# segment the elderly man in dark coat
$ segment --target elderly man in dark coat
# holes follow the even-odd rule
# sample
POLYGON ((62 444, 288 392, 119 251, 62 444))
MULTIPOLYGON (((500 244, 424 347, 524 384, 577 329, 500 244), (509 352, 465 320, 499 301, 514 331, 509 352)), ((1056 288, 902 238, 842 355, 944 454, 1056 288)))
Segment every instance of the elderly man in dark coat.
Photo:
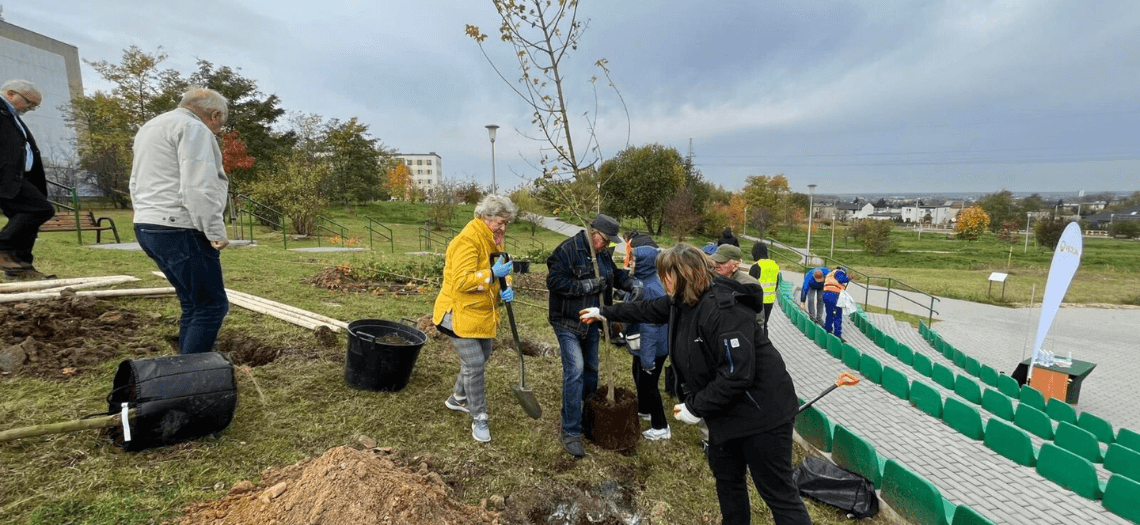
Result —
POLYGON ((49 278, 34 268, 32 252, 40 226, 54 216, 54 208, 47 198, 46 179, 40 153, 31 132, 20 117, 42 104, 42 96, 34 84, 25 80, 11 80, 0 86, 0 142, 0 209, 9 220, 0 233, 0 265, 6 280, 24 280, 49 278))

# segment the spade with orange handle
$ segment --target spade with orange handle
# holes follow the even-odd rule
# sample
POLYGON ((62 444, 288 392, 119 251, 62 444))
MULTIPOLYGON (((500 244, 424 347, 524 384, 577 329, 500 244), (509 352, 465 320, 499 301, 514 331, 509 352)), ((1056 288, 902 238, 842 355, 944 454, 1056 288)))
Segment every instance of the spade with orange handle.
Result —
POLYGON ((834 384, 829 387, 813 399, 800 406, 796 414, 797 415, 832 391, 842 386, 853 386, 858 384, 860 380, 855 376, 848 372, 841 372, 834 384))

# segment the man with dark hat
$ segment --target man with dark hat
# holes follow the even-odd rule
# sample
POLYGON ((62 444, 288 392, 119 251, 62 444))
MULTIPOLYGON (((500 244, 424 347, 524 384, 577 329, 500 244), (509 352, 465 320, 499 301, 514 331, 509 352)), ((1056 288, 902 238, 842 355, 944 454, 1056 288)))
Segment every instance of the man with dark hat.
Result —
POLYGON ((770 259, 767 245, 762 242, 758 242, 753 245, 751 253, 753 258, 756 262, 749 270, 749 275, 758 280, 764 291, 764 316, 766 323, 773 309, 776 296, 776 288, 779 279, 780 269, 776 262, 770 259))
POLYGON ((579 310, 612 304, 613 288, 632 291, 634 282, 627 272, 619 270, 613 261, 609 244, 623 242, 619 235, 620 225, 616 220, 600 213, 593 221, 588 230, 583 230, 561 243, 548 258, 547 286, 549 291, 549 320, 559 344, 563 369, 563 380, 561 418, 561 442, 568 453, 576 457, 582 457, 586 454, 581 442, 583 402, 596 391, 598 380, 598 363, 599 323, 589 324, 580 321, 579 310), (598 273, 593 269, 596 256, 598 273))

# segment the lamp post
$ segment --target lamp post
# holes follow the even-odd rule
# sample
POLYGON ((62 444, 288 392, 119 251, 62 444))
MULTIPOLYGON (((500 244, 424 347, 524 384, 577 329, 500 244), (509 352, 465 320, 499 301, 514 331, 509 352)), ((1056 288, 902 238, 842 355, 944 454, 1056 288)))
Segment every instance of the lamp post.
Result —
POLYGON ((1023 253, 1027 253, 1028 244, 1029 236, 1030 222, 1031 212, 1027 212, 1027 224, 1025 238, 1025 245, 1023 253))
POLYGON ((809 192, 809 218, 807 236, 807 243, 805 259, 805 266, 810 265, 811 263, 811 256, 810 252, 811 246, 812 221, 813 209, 813 198, 814 190, 817 185, 815 184, 808 184, 809 192))
POLYGON ((499 126, 494 124, 484 126, 488 129, 488 131, 491 144, 492 154, 492 187, 491 194, 497 194, 497 189, 495 169, 495 149, 496 133, 499 126))

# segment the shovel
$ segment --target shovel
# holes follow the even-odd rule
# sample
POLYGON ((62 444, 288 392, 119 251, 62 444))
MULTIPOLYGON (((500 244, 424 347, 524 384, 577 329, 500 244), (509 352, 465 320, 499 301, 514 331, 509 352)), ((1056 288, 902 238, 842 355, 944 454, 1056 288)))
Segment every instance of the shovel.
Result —
POLYGON ((835 389, 842 386, 850 386, 857 385, 860 380, 852 374, 848 372, 841 372, 834 384, 830 386, 817 396, 815 398, 800 406, 795 415, 797 416, 813 404, 835 389))
MULTIPOLYGON (((539 419, 542 414, 542 410, 533 391, 527 388, 525 382, 525 367, 524 356, 521 349, 521 344, 513 311, 512 302, 505 301, 510 326, 516 350, 518 354, 520 363, 520 383, 512 386, 513 393, 526 414, 533 419, 539 419)), ((507 286, 505 278, 501 277, 499 281, 501 290, 505 290, 507 286)), ((494 253, 491 258, 506 254, 494 253)))

